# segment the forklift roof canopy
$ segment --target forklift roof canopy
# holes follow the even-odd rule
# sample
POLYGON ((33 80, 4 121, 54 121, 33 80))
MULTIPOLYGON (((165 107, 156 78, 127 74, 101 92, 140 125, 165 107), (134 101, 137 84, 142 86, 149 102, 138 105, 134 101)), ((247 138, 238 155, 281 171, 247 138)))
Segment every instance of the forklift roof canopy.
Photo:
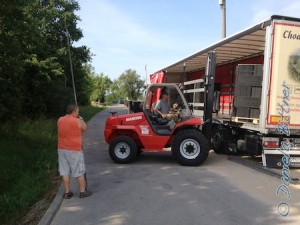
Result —
POLYGON ((271 18, 253 26, 243 31, 228 37, 194 54, 160 70, 161 71, 165 71, 168 73, 184 72, 189 72, 196 71, 202 69, 206 67, 207 57, 208 52, 215 50, 217 56, 216 60, 217 65, 224 64, 251 57, 263 54, 265 49, 265 39, 266 27, 269 26, 274 19, 283 20, 287 20, 296 21, 300 22, 299 18, 286 17, 286 16, 273 15, 271 18))

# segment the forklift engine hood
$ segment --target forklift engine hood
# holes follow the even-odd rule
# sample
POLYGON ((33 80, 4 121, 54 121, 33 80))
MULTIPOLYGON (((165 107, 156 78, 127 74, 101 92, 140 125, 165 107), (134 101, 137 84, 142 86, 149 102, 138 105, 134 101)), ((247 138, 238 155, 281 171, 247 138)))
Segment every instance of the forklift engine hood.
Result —
POLYGON ((122 115, 111 115, 113 116, 107 118, 104 132, 104 136, 107 143, 111 142, 109 141, 110 137, 114 130, 122 129, 126 129, 135 130, 136 127, 135 126, 139 124, 145 120, 145 117, 143 113, 141 112, 138 113, 122 115))
POLYGON ((130 114, 120 115, 114 115, 106 119, 106 125, 132 125, 137 124, 141 122, 145 119, 144 113, 143 112, 139 112, 139 113, 130 114))

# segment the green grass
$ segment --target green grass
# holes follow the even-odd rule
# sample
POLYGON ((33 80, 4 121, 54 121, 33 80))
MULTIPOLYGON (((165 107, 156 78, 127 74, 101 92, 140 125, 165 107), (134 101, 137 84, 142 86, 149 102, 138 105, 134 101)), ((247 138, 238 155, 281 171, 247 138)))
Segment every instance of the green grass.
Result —
MULTIPOLYGON (((57 172, 57 134, 56 119, 40 119, 35 121, 27 120, 23 121, 17 124, 0 124, 0 131, 1 136, 0 143, 0 216, 2 224, 13 224, 20 217, 24 215, 26 211, 46 193, 51 183, 51 176, 57 172)), ((104 109, 90 106, 80 107, 81 114, 84 118, 86 122, 94 115, 104 109)))
POLYGON ((101 107, 89 106, 81 106, 80 109, 80 114, 84 119, 85 121, 89 121, 93 116, 104 109, 105 109, 105 107, 101 107))

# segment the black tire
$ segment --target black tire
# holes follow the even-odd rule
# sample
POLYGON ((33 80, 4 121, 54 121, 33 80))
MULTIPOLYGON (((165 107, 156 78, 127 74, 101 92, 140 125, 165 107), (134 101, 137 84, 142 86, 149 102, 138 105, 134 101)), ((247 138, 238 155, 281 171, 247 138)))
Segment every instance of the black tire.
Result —
POLYGON ((112 160, 117 163, 124 164, 132 162, 136 157, 137 155, 137 147, 133 139, 129 137, 125 136, 120 136, 113 140, 109 147, 109 154, 112 160))
POLYGON ((172 151, 173 155, 175 158, 181 165, 186 166, 197 166, 204 162, 206 159, 208 155, 209 151, 209 147, 208 142, 206 138, 203 134, 198 131, 189 129, 191 130, 183 130, 179 132, 176 136, 172 145, 172 151))
POLYGON ((139 147, 137 150, 137 157, 141 155, 143 152, 139 147))
POLYGON ((236 152, 236 145, 233 141, 232 138, 231 131, 221 126, 213 126, 212 132, 211 143, 211 147, 217 155, 218 154, 231 154, 235 152, 236 152))
POLYGON ((212 134, 211 141, 211 147, 214 151, 215 153, 220 154, 225 153, 224 148, 224 144, 223 135, 221 131, 216 128, 215 131, 214 129, 212 134))

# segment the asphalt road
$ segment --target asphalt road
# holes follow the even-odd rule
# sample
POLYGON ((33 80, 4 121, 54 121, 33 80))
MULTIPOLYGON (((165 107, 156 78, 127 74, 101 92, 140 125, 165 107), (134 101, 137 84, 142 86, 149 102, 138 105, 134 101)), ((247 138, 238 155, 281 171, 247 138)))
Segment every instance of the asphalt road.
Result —
POLYGON ((115 110, 122 114, 128 111, 125 107, 106 110, 96 115, 88 124, 88 130, 84 138, 84 148, 87 167, 88 189, 94 193, 91 197, 83 199, 78 198, 78 188, 74 179, 72 183, 72 189, 75 195, 72 199, 63 200, 62 204, 51 224, 56 225, 162 225, 246 225, 254 224, 271 225, 281 224, 299 225, 300 203, 299 185, 290 185, 292 196, 288 201, 290 208, 289 216, 282 218, 277 211, 277 205, 281 200, 285 200, 284 196, 276 196, 276 189, 282 183, 279 179, 227 160, 227 156, 215 154, 211 152, 206 162, 198 167, 182 167, 175 162, 170 153, 143 153, 134 163, 127 165, 114 164, 111 160, 108 153, 108 145, 104 142, 103 131, 106 118, 110 115, 109 111, 115 110))

